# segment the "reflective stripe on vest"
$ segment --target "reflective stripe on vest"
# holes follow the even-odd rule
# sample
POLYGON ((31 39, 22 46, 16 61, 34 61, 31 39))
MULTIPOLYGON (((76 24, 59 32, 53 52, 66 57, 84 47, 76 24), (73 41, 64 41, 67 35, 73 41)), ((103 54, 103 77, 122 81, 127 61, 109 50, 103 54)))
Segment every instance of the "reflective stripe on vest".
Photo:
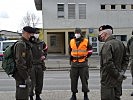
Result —
POLYGON ((87 48, 88 43, 88 39, 84 39, 77 48, 75 39, 72 39, 70 42, 70 46, 72 50, 71 52, 71 56, 72 56, 76 58, 77 56, 77 59, 73 59, 73 62, 78 62, 76 61, 80 62, 84 62, 88 53, 87 48), (80 59, 80 57, 81 57, 81 58, 80 59))

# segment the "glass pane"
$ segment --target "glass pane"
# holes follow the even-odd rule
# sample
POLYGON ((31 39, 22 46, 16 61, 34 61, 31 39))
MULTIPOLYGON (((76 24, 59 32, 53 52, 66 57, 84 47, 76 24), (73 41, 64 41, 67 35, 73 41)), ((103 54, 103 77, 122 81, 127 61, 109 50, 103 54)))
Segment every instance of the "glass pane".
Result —
POLYGON ((50 46, 52 47, 56 47, 56 36, 50 36, 50 46))
POLYGON ((92 37, 92 42, 97 42, 97 38, 96 37, 92 37))
POLYGON ((79 4, 79 19, 86 19, 86 4, 79 4))
POLYGON ((121 9, 126 9, 126 5, 121 5, 121 9))
POLYGON ((9 46, 13 44, 15 42, 4 42, 3 45, 3 51, 9 46))
POLYGON ((133 9, 133 5, 131 5, 131 9, 133 9))
POLYGON ((57 7, 58 10, 57 15, 58 18, 64 18, 64 4, 59 4, 57 5, 58 9, 57 7))
POLYGON ((115 9, 115 5, 111 5, 111 9, 115 9))
POLYGON ((68 19, 75 19, 75 4, 68 4, 68 19))
POLYGON ((101 5, 101 9, 105 9, 105 5, 101 5))
POLYGON ((93 52, 97 52, 97 48, 92 48, 93 50, 93 52))
POLYGON ((92 47, 97 47, 97 43, 92 43, 92 47))

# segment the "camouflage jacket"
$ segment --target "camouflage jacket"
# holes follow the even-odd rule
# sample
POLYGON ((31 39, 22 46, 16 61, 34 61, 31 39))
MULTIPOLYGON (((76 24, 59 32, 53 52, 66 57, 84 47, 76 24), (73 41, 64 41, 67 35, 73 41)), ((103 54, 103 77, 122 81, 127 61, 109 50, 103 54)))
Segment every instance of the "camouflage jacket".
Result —
POLYGON ((30 73, 30 72, 32 65, 32 58, 33 60, 32 56, 31 47, 31 43, 24 38, 22 36, 21 40, 18 41, 15 46, 15 55, 16 67, 16 71, 14 75, 14 78, 19 81, 23 81, 27 79, 30 73))
POLYGON ((127 68, 129 60, 128 59, 127 52, 126 54, 126 49, 123 43, 120 41, 116 39, 114 38, 116 37, 110 36, 105 42, 101 50, 100 55, 101 56, 100 63, 101 67, 100 67, 101 83, 102 84, 106 86, 113 87, 117 85, 118 83, 119 85, 118 77, 120 76, 120 72, 125 72, 127 68))

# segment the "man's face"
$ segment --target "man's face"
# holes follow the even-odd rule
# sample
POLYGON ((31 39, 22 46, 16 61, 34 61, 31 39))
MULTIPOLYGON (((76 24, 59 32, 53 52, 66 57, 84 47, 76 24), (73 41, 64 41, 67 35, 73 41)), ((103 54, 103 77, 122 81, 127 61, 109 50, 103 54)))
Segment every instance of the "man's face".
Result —
POLYGON ((106 34, 106 32, 101 32, 103 33, 99 33, 98 38, 98 39, 100 42, 104 42, 106 37, 107 32, 106 34))
POLYGON ((28 33, 27 31, 27 35, 28 41, 32 35, 33 37, 34 35, 34 33, 28 33))
POLYGON ((75 35, 76 39, 80 38, 81 36, 82 35, 78 32, 76 32, 75 35))

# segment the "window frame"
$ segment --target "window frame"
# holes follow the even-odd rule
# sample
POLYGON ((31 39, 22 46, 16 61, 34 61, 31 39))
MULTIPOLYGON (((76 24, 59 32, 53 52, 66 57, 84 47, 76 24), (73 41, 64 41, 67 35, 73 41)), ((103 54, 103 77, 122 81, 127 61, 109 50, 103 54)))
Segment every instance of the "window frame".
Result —
POLYGON ((121 10, 126 10, 127 6, 126 8, 126 4, 121 4, 121 10), (124 7, 124 8, 123 9, 123 7, 124 7))
POLYGON ((116 9, 116 5, 114 4, 109 5, 111 6, 111 10, 115 10, 116 9))
POLYGON ((63 3, 57 3, 57 18, 65 18, 65 4, 63 3), (63 5, 62 8, 63 6, 63 10, 61 11, 60 12, 59 8, 60 10, 59 5, 63 5), (61 15, 62 12, 62 16, 61 15))
POLYGON ((57 45, 57 39, 56 35, 52 35, 51 37, 50 35, 50 46, 52 47, 56 47, 57 45))
MULTIPOLYGON (((68 3, 68 15, 68 19, 76 19, 76 4, 74 3, 68 3), (74 10, 73 14, 71 11, 70 13, 70 7, 69 9, 70 6, 69 5, 75 5, 74 8, 73 12, 74 10), (74 15, 71 15, 72 14, 74 15)), ((71 6, 71 7, 72 7, 73 6, 71 6)))
POLYGON ((78 4, 79 10, 79 19, 86 19, 86 8, 86 3, 80 3, 78 4), (80 5, 85 5, 83 9, 83 6, 82 7, 82 8, 80 7, 82 6, 80 5), (81 9, 85 10, 84 12, 80 11, 83 10, 81 9))
POLYGON ((101 6, 100 4, 101 10, 106 10, 106 5, 105 4, 101 4, 101 6), (104 6, 104 7, 103 8, 103 6, 104 6))
POLYGON ((131 10, 133 10, 133 4, 131 4, 131 10))

